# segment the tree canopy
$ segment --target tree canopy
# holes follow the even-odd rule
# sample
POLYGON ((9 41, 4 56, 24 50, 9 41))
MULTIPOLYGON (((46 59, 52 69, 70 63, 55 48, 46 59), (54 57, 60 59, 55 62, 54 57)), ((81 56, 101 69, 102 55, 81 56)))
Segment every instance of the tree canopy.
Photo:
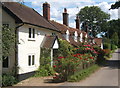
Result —
POLYGON ((91 28, 92 30, 93 37, 96 37, 97 34, 103 31, 105 31, 107 26, 106 27, 107 23, 107 19, 108 21, 110 19, 110 15, 101 10, 98 6, 91 6, 89 7, 87 6, 83 8, 78 12, 77 16, 78 14, 79 17, 82 24, 83 22, 82 29, 82 30, 86 30, 87 27, 90 31, 91 28))
POLYGON ((120 1, 118 1, 114 4, 112 4, 110 9, 118 9, 120 6, 120 1))

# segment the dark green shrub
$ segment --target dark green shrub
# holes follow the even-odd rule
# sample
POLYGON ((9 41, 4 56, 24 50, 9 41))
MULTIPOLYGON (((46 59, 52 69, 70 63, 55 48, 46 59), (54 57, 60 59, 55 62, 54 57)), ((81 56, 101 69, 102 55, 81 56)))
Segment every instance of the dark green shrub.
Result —
POLYGON ((111 50, 114 50, 118 48, 116 45, 112 44, 111 45, 111 50))
POLYGON ((107 43, 104 43, 103 45, 103 49, 111 49, 111 44, 107 43))
POLYGON ((17 81, 15 77, 10 74, 3 74, 2 77, 2 86, 11 86, 16 83, 17 83, 17 81))
POLYGON ((51 64, 47 64, 43 66, 40 66, 36 73, 35 73, 34 77, 39 77, 50 76, 54 74, 55 72, 51 66, 49 65, 51 64))

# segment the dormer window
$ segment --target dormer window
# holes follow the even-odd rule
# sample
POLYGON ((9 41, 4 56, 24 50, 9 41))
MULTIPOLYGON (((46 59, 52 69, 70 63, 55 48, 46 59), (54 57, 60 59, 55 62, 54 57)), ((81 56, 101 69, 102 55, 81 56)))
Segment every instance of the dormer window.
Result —
POLYGON ((75 31, 74 36, 74 41, 78 42, 77 41, 77 35, 78 37, 77 31, 75 31))
POLYGON ((66 40, 69 41, 69 31, 67 29, 66 34, 66 40))
POLYGON ((35 38, 35 29, 33 28, 29 28, 29 38, 35 38))
POLYGON ((80 40, 82 43, 83 39, 83 34, 81 32, 80 36, 80 40))

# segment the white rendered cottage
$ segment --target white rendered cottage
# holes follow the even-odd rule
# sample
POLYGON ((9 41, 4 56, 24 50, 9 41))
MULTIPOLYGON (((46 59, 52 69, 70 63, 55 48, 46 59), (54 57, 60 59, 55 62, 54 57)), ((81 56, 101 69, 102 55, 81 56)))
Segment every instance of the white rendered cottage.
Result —
MULTIPOLYGON (((15 2, 6 2, 2 3, 2 23, 10 28, 14 28, 17 35, 18 41, 16 46, 15 46, 17 50, 10 53, 12 54, 7 58, 6 62, 3 62, 3 64, 5 64, 3 68, 3 73, 10 72, 12 72, 14 69, 16 64, 18 68, 17 72, 19 80, 22 80, 28 77, 34 73, 38 68, 40 65, 40 49, 42 45, 41 45, 46 36, 47 35, 51 35, 59 33, 59 31, 48 21, 42 16, 33 9, 15 2)), ((58 43, 55 39, 53 45, 54 46, 50 47, 58 48, 58 43), (55 46, 54 44, 55 42, 55 46)), ((51 56, 52 54, 52 48, 51 50, 51 56)), ((51 58, 52 60, 52 55, 51 58)))

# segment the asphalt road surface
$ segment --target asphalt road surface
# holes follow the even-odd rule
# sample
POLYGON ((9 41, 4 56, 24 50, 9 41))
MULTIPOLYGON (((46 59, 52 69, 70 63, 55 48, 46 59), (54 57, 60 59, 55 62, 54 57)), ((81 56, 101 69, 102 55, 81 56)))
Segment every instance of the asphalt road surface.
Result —
POLYGON ((62 85, 60 86, 118 86, 120 83, 120 81, 118 79, 118 73, 119 75, 118 69, 120 69, 120 65, 119 67, 120 63, 120 49, 119 49, 114 52, 116 53, 113 53, 113 55, 111 59, 107 61, 107 64, 105 66, 101 68, 90 76, 91 77, 86 78, 86 79, 79 82, 73 82, 75 83, 71 82, 73 83, 67 82, 66 82, 62 85))

